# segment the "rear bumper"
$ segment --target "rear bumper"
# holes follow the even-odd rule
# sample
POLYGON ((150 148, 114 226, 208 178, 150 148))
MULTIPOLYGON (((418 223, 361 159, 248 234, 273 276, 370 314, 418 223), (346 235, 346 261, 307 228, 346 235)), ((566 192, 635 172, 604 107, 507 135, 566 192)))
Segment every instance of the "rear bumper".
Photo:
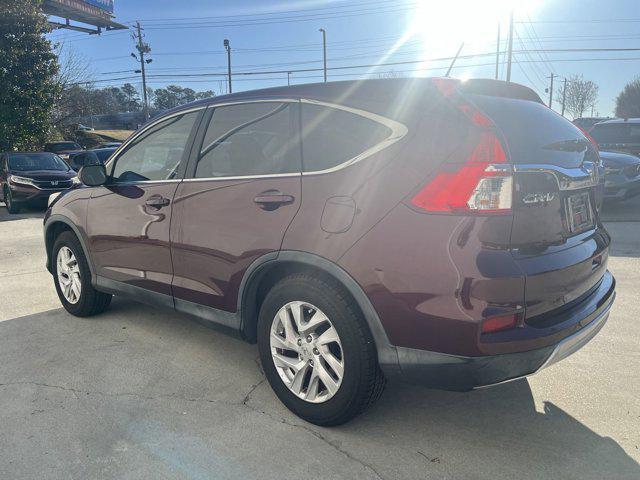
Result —
POLYGON ((580 310, 584 314, 573 320, 580 328, 556 343, 542 348, 521 352, 487 356, 469 357, 453 355, 401 347, 397 347, 399 371, 395 370, 406 381, 440 389, 463 391, 502 383, 531 375, 565 358, 583 347, 597 334, 607 321, 615 297, 614 280, 608 271, 606 281, 611 282, 611 287, 603 293, 596 294, 584 302, 588 305, 581 305, 580 310), (584 316, 585 311, 590 311, 588 315, 584 316))

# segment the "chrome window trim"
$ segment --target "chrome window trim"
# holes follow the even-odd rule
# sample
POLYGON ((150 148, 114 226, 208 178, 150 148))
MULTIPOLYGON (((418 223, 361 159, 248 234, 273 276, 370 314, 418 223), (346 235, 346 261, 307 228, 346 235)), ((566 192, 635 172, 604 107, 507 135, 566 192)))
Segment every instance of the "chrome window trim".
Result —
POLYGON ((356 156, 340 164, 325 170, 292 173, 237 176, 205 177, 197 178, 185 178, 184 182, 220 180, 233 180, 279 178, 285 177, 318 175, 330 173, 337 171, 359 162, 368 157, 388 147, 402 139, 408 132, 408 128, 404 124, 380 115, 363 110, 333 103, 310 99, 302 98, 300 100, 282 99, 246 100, 209 105, 212 108, 233 105, 262 102, 273 102, 278 103, 287 102, 294 103, 298 102, 303 103, 323 106, 345 111, 377 122, 389 128, 391 132, 387 138, 356 156))
MULTIPOLYGON (((111 167, 111 164, 119 159, 119 157, 123 150, 131 143, 150 129, 158 124, 171 118, 206 109, 210 105, 201 105, 201 106, 190 108, 159 117, 133 134, 120 145, 114 152, 105 164, 105 168, 108 172, 111 167)), ((126 182, 129 183, 155 182, 158 181, 167 181, 165 180, 157 180, 154 181, 126 182)))
POLYGON ((385 126, 391 130, 390 135, 384 140, 362 152, 356 156, 342 163, 328 169, 306 172, 301 173, 304 176, 317 175, 336 172, 361 161, 385 149, 404 138, 408 132, 408 128, 404 124, 380 115, 360 109, 355 108, 333 103, 310 99, 301 99, 301 103, 313 105, 317 105, 344 111, 363 117, 381 124, 385 126))
POLYGON ((408 132, 408 128, 404 124, 380 115, 360 109, 318 100, 303 98, 298 99, 286 98, 272 98, 262 99, 256 98, 214 103, 214 102, 160 117, 134 134, 117 149, 105 165, 106 170, 110 169, 110 164, 118 159, 121 151, 125 149, 129 144, 145 132, 159 123, 174 117, 205 109, 213 109, 221 107, 254 103, 303 103, 328 107, 348 112, 372 120, 389 128, 391 132, 387 138, 356 156, 328 169, 314 171, 273 174, 209 177, 160 180, 153 180, 116 183, 120 185, 129 185, 178 182, 215 181, 229 181, 309 176, 327 174, 341 170, 359 162, 385 149, 404 138, 408 132))
POLYGON ((260 179, 275 178, 298 177, 302 177, 302 172, 290 172, 292 173, 270 174, 257 175, 235 176, 206 177, 190 178, 186 178, 182 181, 187 182, 210 181, 224 181, 247 180, 260 179))

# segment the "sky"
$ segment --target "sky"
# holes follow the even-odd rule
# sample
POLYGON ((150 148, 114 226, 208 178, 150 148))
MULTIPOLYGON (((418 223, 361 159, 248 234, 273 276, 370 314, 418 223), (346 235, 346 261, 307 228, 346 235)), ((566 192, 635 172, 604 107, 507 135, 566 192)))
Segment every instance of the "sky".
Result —
MULTIPOLYGON (((199 90, 212 90, 218 94, 226 93, 226 53, 223 42, 227 38, 231 44, 234 92, 287 84, 288 71, 291 84, 322 81, 322 71, 302 71, 322 68, 322 27, 327 33, 328 80, 342 80, 386 75, 411 76, 443 76, 451 61, 438 58, 451 58, 464 43, 451 77, 462 78, 494 78, 498 25, 501 30, 501 50, 506 50, 510 9, 514 10, 514 58, 511 80, 531 87, 548 103, 549 75, 558 75, 554 82, 554 110, 560 109, 557 87, 564 77, 579 74, 599 85, 599 97, 593 113, 602 116, 613 115, 616 97, 627 82, 640 74, 640 0, 249 0, 222 1, 202 0, 115 0, 115 21, 131 26, 139 20, 144 30, 144 39, 151 48, 148 84, 153 89, 175 84, 199 90), (551 52, 539 50, 600 49, 638 48, 638 51, 575 51, 551 52)), ((87 75, 96 87, 131 83, 141 88, 141 76, 133 71, 140 67, 130 55, 135 50, 130 31, 110 31, 99 36, 60 30, 48 36, 60 44, 63 55, 73 55, 87 66, 87 75)), ((499 75, 502 80, 506 75, 505 58, 502 54, 499 75)))

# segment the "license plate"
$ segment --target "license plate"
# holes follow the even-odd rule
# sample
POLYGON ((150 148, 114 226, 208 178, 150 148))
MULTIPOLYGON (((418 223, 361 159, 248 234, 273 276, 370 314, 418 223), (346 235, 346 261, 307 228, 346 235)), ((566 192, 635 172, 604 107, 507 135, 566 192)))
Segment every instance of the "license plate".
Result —
POLYGON ((567 215, 569 230, 573 233, 585 230, 593 226, 593 216, 591 206, 590 197, 588 192, 581 192, 583 193, 573 194, 567 198, 567 215))

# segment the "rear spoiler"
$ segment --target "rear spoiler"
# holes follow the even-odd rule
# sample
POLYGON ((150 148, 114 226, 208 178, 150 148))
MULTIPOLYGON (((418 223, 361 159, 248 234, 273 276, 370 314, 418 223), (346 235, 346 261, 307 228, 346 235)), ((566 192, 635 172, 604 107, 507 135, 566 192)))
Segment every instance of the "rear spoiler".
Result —
POLYGON ((461 93, 470 94, 474 94, 533 101, 544 105, 544 103, 536 92, 530 88, 519 84, 490 79, 469 79, 458 84, 458 89, 461 93))

